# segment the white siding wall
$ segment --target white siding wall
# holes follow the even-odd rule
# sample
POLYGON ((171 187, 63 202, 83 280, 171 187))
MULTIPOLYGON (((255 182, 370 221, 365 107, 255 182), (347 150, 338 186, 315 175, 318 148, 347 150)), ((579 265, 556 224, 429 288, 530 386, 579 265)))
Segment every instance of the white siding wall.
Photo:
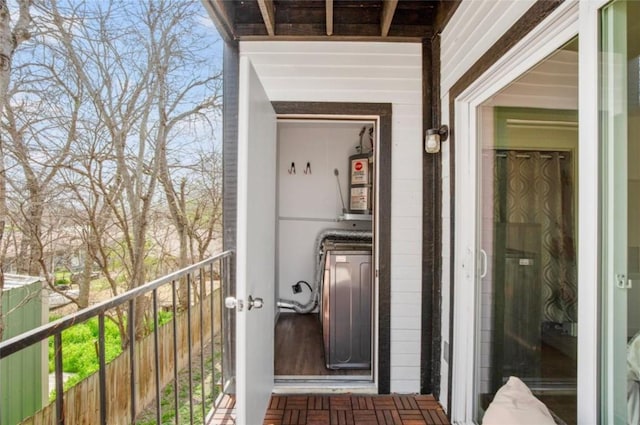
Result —
MULTIPOLYGON (((449 91, 456 82, 535 2, 535 0, 523 0, 515 1, 497 0, 475 1, 468 0, 462 2, 442 33, 441 40, 441 86, 442 124, 449 124, 449 91)), ((450 160, 448 143, 443 143, 442 168, 443 199, 442 208, 442 287, 442 348, 440 401, 446 409, 450 410, 450 401, 447 397, 450 384, 448 380, 450 366, 448 356, 450 325, 449 321, 451 305, 450 286, 451 242, 451 227, 452 213, 450 207, 450 160)), ((463 140, 456 140, 457 149, 463 149, 465 144, 463 140)), ((462 327, 464 320, 458 320, 454 325, 462 327)))
POLYGON ((483 104, 489 106, 503 106, 537 108, 557 109, 578 110, 578 52, 562 50, 555 53, 536 66, 483 104))
POLYGON ((274 101, 319 101, 392 103, 392 197, 391 240, 391 392, 419 392, 420 353, 422 204, 422 70, 421 43, 301 42, 240 42, 240 55, 250 57, 270 98, 274 101))
POLYGON ((441 94, 446 94, 453 85, 536 1, 534 0, 474 0, 467 0, 462 2, 442 33, 441 42, 441 94))

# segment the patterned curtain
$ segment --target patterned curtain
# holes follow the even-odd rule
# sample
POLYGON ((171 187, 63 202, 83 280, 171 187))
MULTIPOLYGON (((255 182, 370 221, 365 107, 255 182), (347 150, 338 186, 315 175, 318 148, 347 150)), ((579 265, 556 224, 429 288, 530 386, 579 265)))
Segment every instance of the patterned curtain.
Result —
POLYGON ((494 170, 494 217, 497 223, 535 223, 541 226, 541 242, 542 308, 544 320, 554 322, 577 321, 577 302, 576 257, 574 237, 574 223, 573 199, 574 187, 572 173, 572 162, 570 152, 497 151, 494 170))

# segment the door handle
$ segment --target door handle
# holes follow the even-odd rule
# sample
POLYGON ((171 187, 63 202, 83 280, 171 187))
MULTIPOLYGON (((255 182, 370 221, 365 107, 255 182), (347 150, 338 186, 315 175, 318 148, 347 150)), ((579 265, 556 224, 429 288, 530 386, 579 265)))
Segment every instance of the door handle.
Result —
POLYGON ((249 294, 248 301, 248 310, 250 310, 253 308, 259 309, 263 307, 264 304, 263 299, 258 297, 254 298, 250 295, 249 294))
POLYGON ((225 307, 229 309, 236 309, 236 307, 238 311, 242 311, 243 309, 243 302, 242 300, 238 300, 234 297, 230 296, 225 298, 225 307))
POLYGON ((487 258, 487 254, 485 250, 484 249, 480 249, 481 263, 481 269, 480 278, 482 278, 486 277, 488 270, 487 258))
MULTIPOLYGON (((243 311, 243 301, 235 298, 235 297, 230 296, 225 298, 225 307, 229 309, 236 309, 240 312, 243 311)), ((259 309, 263 307, 264 303, 263 299, 258 297, 254 298, 251 294, 248 298, 248 310, 251 310, 253 308, 259 309)))

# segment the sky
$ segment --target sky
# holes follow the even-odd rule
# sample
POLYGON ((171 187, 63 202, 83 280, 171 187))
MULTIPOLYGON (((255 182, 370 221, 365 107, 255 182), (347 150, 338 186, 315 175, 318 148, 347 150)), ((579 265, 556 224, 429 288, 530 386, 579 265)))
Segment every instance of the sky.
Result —
MULTIPOLYGON (((202 60, 203 66, 193 69, 181 69, 177 75, 184 77, 185 81, 208 72, 213 72, 222 70, 223 44, 211 19, 200 1, 195 1, 196 16, 182 32, 184 42, 193 42, 197 47, 192 53, 197 56, 196 60, 202 60)), ((213 114, 209 117, 215 123, 213 135, 205 123, 184 124, 177 127, 178 140, 172 145, 175 160, 189 162, 195 158, 194 152, 201 149, 209 151, 215 148, 220 149, 222 141, 222 122, 220 114, 213 114)), ((118 19, 112 24, 116 27, 111 36, 125 39, 127 31, 139 21, 133 18, 134 12, 138 12, 146 5, 139 0, 85 0, 58 0, 60 10, 68 11, 70 17, 72 9, 81 6, 87 10, 103 9, 111 7, 118 19)), ((62 95, 58 98, 49 94, 31 93, 28 90, 14 97, 14 102, 27 102, 27 110, 31 110, 31 118, 22 118, 36 120, 41 110, 43 116, 45 107, 49 114, 59 108, 62 115, 70 109, 64 109, 70 102, 69 96, 62 95)), ((51 59, 51 51, 38 46, 42 41, 51 42, 53 38, 45 36, 35 37, 19 47, 14 58, 14 67, 36 61, 44 63, 51 59)), ((55 155, 52 150, 44 149, 40 146, 32 145, 31 158, 37 167, 47 164, 50 157, 55 155)), ((47 140, 63 140, 65 134, 50 124, 41 124, 49 126, 47 140)), ((36 21, 41 22, 48 12, 46 2, 43 8, 32 7, 32 13, 36 21)), ((15 0, 9 0, 14 22, 17 17, 17 4, 15 0)), ((10 159, 7 164, 11 170, 19 172, 10 159)), ((86 109, 88 114, 96 114, 89 103, 86 109)), ((132 150, 135 151, 135 135, 132 135, 132 150)), ((152 0, 150 4, 159 4, 159 0, 152 0)), ((88 24, 96 25, 95 21, 87 20, 88 24)), ((131 46, 131 52, 135 53, 136 46, 131 46)), ((135 61, 131 61, 131 66, 136 67, 135 61)))

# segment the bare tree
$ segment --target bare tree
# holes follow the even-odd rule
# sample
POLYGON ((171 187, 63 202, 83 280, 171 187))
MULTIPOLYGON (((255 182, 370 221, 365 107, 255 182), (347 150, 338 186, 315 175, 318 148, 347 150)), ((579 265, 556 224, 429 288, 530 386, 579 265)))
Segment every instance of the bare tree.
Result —
MULTIPOLYGON (((221 157, 213 142, 221 103, 221 73, 210 58, 210 29, 199 24, 207 19, 198 0, 159 0, 149 3, 114 0, 108 2, 36 0, 31 39, 14 59, 15 47, 30 36, 28 32, 30 0, 19 0, 19 19, 12 30, 7 4, 0 0, 0 79, 11 67, 13 80, 2 79, 0 90, 0 250, 15 257, 18 272, 44 276, 55 290, 55 258, 63 252, 83 262, 75 280, 80 286, 80 295, 72 300, 81 307, 89 306, 91 281, 95 266, 101 271, 113 295, 142 284, 153 274, 206 257, 220 228, 221 157), (3 240, 4 221, 11 219, 11 234, 3 240)), ((136 304, 135 317, 137 335, 143 334, 146 299, 136 304)), ((123 312, 118 311, 117 323, 124 328, 123 312)))
POLYGON ((219 149, 208 152, 200 152, 198 156, 198 162, 194 165, 191 178, 182 180, 187 189, 186 194, 182 197, 188 200, 184 202, 189 222, 189 246, 191 261, 201 261, 211 254, 213 250, 218 250, 220 246, 211 246, 221 233, 222 229, 222 155, 219 149))
MULTIPOLYGON (((193 77, 184 80, 185 65, 190 67, 197 64, 185 61, 182 55, 176 57, 175 50, 181 46, 186 47, 187 34, 179 31, 175 32, 169 31, 176 23, 174 19, 182 20, 185 14, 191 13, 187 7, 178 7, 172 20, 154 19, 150 13, 147 23, 149 28, 155 28, 150 33, 150 51, 157 66, 157 97, 156 110, 157 122, 153 134, 157 156, 159 178, 164 190, 171 217, 179 239, 179 267, 185 267, 189 264, 188 251, 189 245, 188 238, 191 231, 185 195, 186 178, 182 178, 179 184, 175 185, 170 172, 169 163, 170 142, 185 138, 182 131, 186 122, 192 125, 207 124, 207 117, 203 112, 210 112, 221 107, 220 73, 201 78, 193 77), (213 88, 214 92, 198 96, 193 93, 199 93, 208 88, 213 88)), ((185 288, 182 284, 181 299, 186 303, 185 288)), ((190 48, 198 48, 195 44, 190 48)), ((184 144, 179 147, 184 150, 184 144)), ((160 2, 159 7, 164 6, 160 2)))
POLYGON ((31 4, 31 0, 17 0, 19 8, 18 17, 17 21, 12 25, 11 12, 6 0, 0 0, 0 106, 5 103, 7 89, 9 85, 13 56, 19 44, 29 39, 30 35, 29 27, 31 22, 30 8, 31 4))
POLYGON ((83 132, 79 140, 76 153, 62 174, 65 189, 69 195, 69 203, 75 206, 70 215, 77 233, 82 243, 82 273, 76 280, 79 286, 79 295, 76 301, 79 307, 85 307, 89 305, 90 287, 94 266, 96 264, 109 284, 114 295, 118 293, 118 277, 112 265, 112 246, 120 241, 121 230, 114 221, 114 215, 118 210, 117 201, 121 194, 121 186, 117 181, 117 176, 113 171, 113 147, 104 139, 101 128, 94 128, 83 132))
POLYGON ((83 101, 82 86, 65 65, 64 59, 47 44, 48 29, 35 20, 30 40, 13 60, 12 79, 7 89, 4 107, 0 116, 0 127, 4 136, 3 151, 3 163, 7 168, 5 174, 8 191, 5 198, 9 201, 6 218, 10 219, 12 238, 15 242, 12 256, 15 260, 15 269, 18 273, 44 277, 50 289, 65 295, 55 284, 54 260, 56 253, 54 246, 70 239, 61 229, 66 229, 67 208, 62 199, 62 189, 59 185, 59 172, 66 162, 83 124, 81 117, 83 101))
MULTIPOLYGON (((29 39, 30 35, 29 28, 31 20, 30 12, 31 0, 18 0, 19 11, 18 12, 18 18, 12 27, 11 13, 6 0, 0 0, 0 112, 6 103, 6 95, 10 80, 12 65, 12 59, 19 44, 29 39)), ((7 188, 3 145, 5 142, 0 134, 0 245, 3 240, 7 214, 7 209, 6 192, 7 188)), ((2 297, 2 293, 4 286, 4 270, 2 258, 0 260, 0 301, 2 297)), ((2 319, 2 307, 0 302, 0 340, 2 337, 4 327, 2 319)))
POLYGON ((14 212, 13 223, 22 233, 17 272, 34 276, 43 275, 49 284, 53 285, 52 272, 45 261, 43 231, 47 224, 43 220, 47 206, 55 208, 57 193, 53 186, 62 166, 68 159, 71 148, 77 137, 82 94, 82 88, 68 75, 61 75, 55 64, 56 57, 42 58, 39 64, 28 63, 17 67, 17 77, 9 91, 2 118, 1 127, 7 139, 5 145, 5 159, 16 169, 10 182, 15 204, 19 209, 14 212))
MULTIPOLYGON (((210 245, 221 223, 221 174, 215 173, 216 166, 221 166, 221 156, 214 151, 207 154, 201 153, 196 156, 198 162, 187 168, 176 166, 174 176, 170 171, 166 154, 162 158, 160 180, 165 192, 172 222, 177 234, 179 243, 179 252, 178 261, 179 267, 186 267, 189 263, 204 259, 210 245), (190 174, 188 179, 184 174, 186 170, 190 174)), ((180 302, 182 307, 187 306, 186 282, 182 281, 180 285, 180 302)))
MULTIPOLYGON (((164 192, 179 234, 186 234, 175 191, 169 190, 169 154, 181 150, 171 145, 185 142, 177 130, 193 124, 207 112, 219 108, 219 72, 213 72, 193 49, 203 49, 193 31, 202 6, 197 1, 167 0, 145 3, 112 1, 107 4, 76 4, 72 7, 50 0, 43 4, 43 13, 49 11, 55 36, 95 110, 95 127, 101 129, 101 136, 109 149, 103 165, 109 167, 109 177, 113 183, 109 186, 103 184, 92 187, 96 201, 100 198, 109 213, 101 215, 111 218, 118 231, 110 232, 111 245, 106 245, 103 237, 94 257, 108 276, 114 271, 106 259, 119 257, 130 289, 146 282, 145 260, 151 251, 147 240, 153 206, 161 202, 157 186, 163 181, 164 192)), ((142 319, 146 311, 146 302, 137 302, 135 315, 137 334, 143 333, 142 319)), ((100 226, 96 224, 91 229, 99 240, 100 226)), ((118 291, 117 278, 113 277, 113 291, 118 291)), ((96 202, 90 207, 84 206, 85 211, 95 208, 96 202)), ((93 172, 86 172, 86 176, 93 176, 93 172)), ((81 168, 74 164, 74 170, 81 168)))

